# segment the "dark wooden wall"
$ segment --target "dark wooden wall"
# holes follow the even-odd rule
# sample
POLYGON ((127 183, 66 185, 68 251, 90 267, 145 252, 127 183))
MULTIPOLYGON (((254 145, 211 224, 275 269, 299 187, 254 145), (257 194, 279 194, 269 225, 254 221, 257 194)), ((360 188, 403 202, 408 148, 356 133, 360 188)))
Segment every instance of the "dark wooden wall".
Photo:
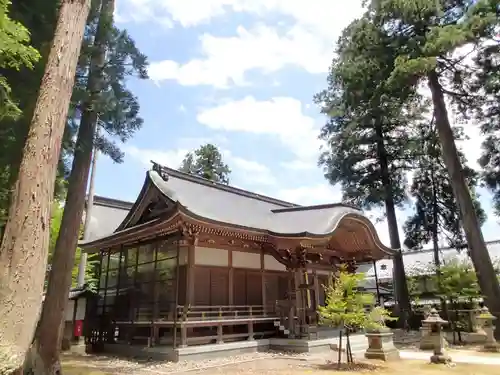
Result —
MULTIPOLYGON (((274 304, 276 300, 285 299, 288 286, 288 275, 286 272, 266 271, 263 278, 261 270, 233 268, 233 272, 232 305, 238 306, 247 305, 253 305, 274 304), (262 283, 264 279, 264 284, 266 301, 263 301, 262 294, 263 288, 262 283)), ((230 279, 229 275, 230 271, 228 267, 196 266, 194 270, 194 305, 203 306, 226 305, 230 304, 229 287, 230 279)))
POLYGON ((197 266, 194 270, 194 305, 202 306, 225 305, 229 305, 229 269, 222 267, 211 267, 197 266))

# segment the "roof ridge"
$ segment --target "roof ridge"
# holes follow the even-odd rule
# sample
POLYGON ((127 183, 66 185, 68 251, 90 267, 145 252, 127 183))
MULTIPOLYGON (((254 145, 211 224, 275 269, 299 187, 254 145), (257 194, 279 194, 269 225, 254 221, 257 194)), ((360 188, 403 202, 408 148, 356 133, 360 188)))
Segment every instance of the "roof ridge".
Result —
POLYGON ((301 207, 300 205, 275 198, 255 193, 239 188, 227 185, 221 183, 206 179, 202 177, 191 174, 167 167, 153 161, 151 162, 161 167, 168 175, 192 182, 211 187, 231 193, 266 202, 283 206, 285 208, 297 208, 301 207))
MULTIPOLYGON (((134 202, 127 201, 113 198, 111 198, 99 195, 95 195, 93 196, 94 204, 99 203, 102 205, 111 207, 116 208, 131 209, 134 203, 134 202)), ((88 196, 87 195, 86 200, 87 201, 88 200, 88 196)))
MULTIPOLYGON (((403 255, 412 254, 425 253, 429 252, 433 252, 435 250, 432 248, 421 248, 423 249, 418 249, 414 250, 410 249, 405 251, 404 250, 402 251, 403 255)), ((463 244, 465 247, 461 249, 457 249, 456 247, 452 247, 448 246, 444 247, 439 247, 439 251, 447 250, 451 250, 459 252, 466 252, 467 250, 467 244, 465 243, 463 244)), ((496 243, 500 243, 500 239, 495 240, 485 241, 484 241, 486 245, 494 244, 496 243)))
POLYGON ((312 210, 328 208, 343 207, 345 207, 355 209, 361 211, 361 209, 355 205, 342 203, 328 203, 326 204, 321 204, 304 206, 285 208, 272 209, 271 211, 274 213, 281 213, 297 211, 301 211, 312 210))

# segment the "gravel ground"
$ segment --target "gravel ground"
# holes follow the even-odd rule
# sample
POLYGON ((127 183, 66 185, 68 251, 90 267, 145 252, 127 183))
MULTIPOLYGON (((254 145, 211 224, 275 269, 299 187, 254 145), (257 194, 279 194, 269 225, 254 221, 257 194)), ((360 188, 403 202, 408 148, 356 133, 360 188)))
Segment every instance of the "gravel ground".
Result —
MULTIPOLYGON (((262 375, 267 374, 276 374, 283 375, 292 374, 311 373, 311 363, 321 364, 327 361, 336 359, 337 353, 327 351, 319 354, 274 352, 257 353, 235 356, 216 358, 199 361, 186 361, 175 363, 169 362, 135 361, 106 356, 82 355, 66 355, 64 361, 65 366, 69 368, 83 368, 88 369, 89 373, 83 372, 82 375, 116 375, 120 374, 147 375, 180 374, 184 373, 209 375, 224 374, 235 374, 242 373, 249 374, 258 373, 262 375)), ((401 350, 417 350, 421 332, 406 332, 402 330, 394 330, 394 343, 401 350)), ((449 349, 472 350, 477 350, 477 346, 470 345, 456 347, 451 345, 449 349)))
POLYGON ((291 353, 267 352, 265 353, 255 353, 244 355, 216 358, 198 361, 182 361, 177 363, 167 362, 154 362, 126 360, 107 356, 94 356, 90 355, 82 356, 65 356, 64 363, 66 367, 83 367, 100 371, 107 374, 135 374, 139 375, 170 374, 189 372, 190 373, 206 372, 208 370, 216 371, 229 365, 236 365, 249 363, 251 362, 260 364, 269 362, 274 363, 277 361, 266 361, 274 359, 296 362, 312 357, 306 353, 303 354, 291 353))
MULTIPOLYGON (((401 350, 419 350, 419 343, 421 335, 419 331, 413 331, 407 332, 403 330, 393 330, 394 334, 394 343, 397 348, 401 350)), ((453 344, 448 336, 449 349, 453 350, 481 352, 482 350, 482 345, 478 344, 453 344)))

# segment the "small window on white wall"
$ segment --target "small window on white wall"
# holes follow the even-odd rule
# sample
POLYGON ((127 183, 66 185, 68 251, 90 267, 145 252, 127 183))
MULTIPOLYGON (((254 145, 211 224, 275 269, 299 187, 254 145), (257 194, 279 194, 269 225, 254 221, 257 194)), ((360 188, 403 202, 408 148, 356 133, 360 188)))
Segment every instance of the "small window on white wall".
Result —
POLYGON ((387 270, 387 265, 386 264, 382 264, 380 268, 382 268, 380 269, 384 271, 387 270))

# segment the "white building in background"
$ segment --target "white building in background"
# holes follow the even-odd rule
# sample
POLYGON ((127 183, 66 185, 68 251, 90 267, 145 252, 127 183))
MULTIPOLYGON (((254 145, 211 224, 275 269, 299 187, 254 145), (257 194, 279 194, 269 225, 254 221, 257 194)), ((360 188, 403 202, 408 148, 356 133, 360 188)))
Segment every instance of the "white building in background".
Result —
MULTIPOLYGON (((379 283, 387 287, 379 287, 379 293, 384 297, 383 300, 392 300, 393 291, 392 286, 394 275, 394 264, 392 259, 384 259, 372 264, 360 264, 358 268, 358 272, 363 272, 366 277, 365 289, 376 292, 376 278, 379 283)), ((422 275, 428 272, 429 268, 434 262, 434 253, 433 249, 423 249, 425 250, 403 252, 403 261, 406 273, 414 275, 419 273, 422 275)), ((451 259, 469 260, 466 249, 459 251, 453 248, 446 247, 440 249, 440 257, 442 264, 451 259)), ((491 258, 494 263, 500 261, 500 240, 486 242, 487 247, 491 258)))

